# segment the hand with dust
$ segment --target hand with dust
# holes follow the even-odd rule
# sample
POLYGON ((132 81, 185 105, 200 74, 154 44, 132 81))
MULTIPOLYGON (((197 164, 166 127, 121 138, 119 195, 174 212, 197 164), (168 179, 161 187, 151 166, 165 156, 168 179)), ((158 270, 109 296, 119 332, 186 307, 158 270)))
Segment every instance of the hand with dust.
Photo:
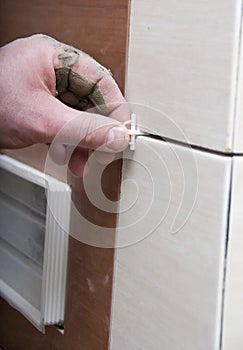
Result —
POLYGON ((69 161, 69 166, 72 172, 78 176, 82 174, 83 168, 88 156, 88 149, 98 149, 103 152, 110 152, 115 153, 124 150, 129 144, 129 135, 127 129, 121 124, 126 120, 130 119, 129 112, 126 106, 124 98, 109 71, 103 67, 88 55, 81 51, 44 35, 34 35, 30 37, 16 40, 0 49, 0 148, 16 149, 39 143, 51 144, 55 137, 60 134, 59 141, 52 148, 53 157, 60 163, 65 163, 67 156, 67 145, 75 143, 75 149, 69 161), (95 107, 92 112, 88 111, 91 106, 95 107))

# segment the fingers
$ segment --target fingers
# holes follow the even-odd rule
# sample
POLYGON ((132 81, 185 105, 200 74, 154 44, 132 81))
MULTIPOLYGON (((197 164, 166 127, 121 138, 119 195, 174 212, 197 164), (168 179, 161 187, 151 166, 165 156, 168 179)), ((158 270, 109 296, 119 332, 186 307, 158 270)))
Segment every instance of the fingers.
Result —
POLYGON ((38 110, 40 115, 39 120, 45 120, 48 124, 43 125, 39 138, 39 142, 51 143, 54 139, 54 143, 67 145, 78 146, 89 149, 98 149, 101 151, 114 153, 122 151, 128 146, 129 140, 129 134, 127 129, 115 119, 105 117, 101 115, 85 112, 81 112, 68 107, 52 96, 44 92, 39 98, 41 105, 39 105, 38 110))
MULTIPOLYGON (((38 143, 52 143, 53 139, 58 138, 58 144, 72 145, 90 149, 99 149, 105 152, 119 152, 125 149, 129 142, 128 130, 119 122, 130 119, 128 107, 117 85, 111 76, 110 72, 85 53, 74 48, 58 42, 54 39, 43 35, 35 35, 28 38, 17 40, 1 49, 1 61, 2 65, 1 74, 2 88, 0 92, 1 102, 0 111, 2 116, 0 125, 2 133, 1 141, 4 147, 19 148, 38 143), (95 113, 81 112, 76 109, 86 110, 91 103, 97 106, 95 113), (57 96, 60 100, 55 98, 55 87, 57 96), (106 114, 109 118, 98 114, 106 114), (72 106, 77 109, 67 107, 72 106)), ((65 146, 56 150, 60 163, 65 155, 65 146)))
POLYGON ((125 103, 125 100, 118 86, 112 77, 110 72, 91 57, 85 53, 77 49, 59 42, 54 43, 56 53, 54 61, 54 64, 56 76, 56 83, 57 97, 62 101, 66 102, 65 98, 69 92, 69 97, 72 101, 72 105, 81 110, 83 110, 90 101, 97 107, 97 112, 123 122, 130 119, 130 112, 128 107, 125 103))

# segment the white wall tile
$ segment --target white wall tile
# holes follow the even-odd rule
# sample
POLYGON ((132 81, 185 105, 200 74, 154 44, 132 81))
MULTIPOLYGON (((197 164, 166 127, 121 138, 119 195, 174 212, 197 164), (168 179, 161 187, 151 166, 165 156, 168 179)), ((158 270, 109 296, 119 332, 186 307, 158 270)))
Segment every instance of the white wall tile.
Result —
MULTIPOLYGON (((150 121, 141 112, 138 116, 141 123, 149 126, 157 130, 158 134, 178 140, 178 135, 166 125, 165 116, 173 120, 185 134, 190 143, 208 148, 225 152, 231 152, 233 148, 234 121, 239 59, 239 49, 242 0, 210 0, 200 1, 188 0, 184 1, 174 0, 169 1, 165 0, 131 0, 131 9, 130 38, 129 50, 127 82, 127 97, 130 102, 143 104, 158 110, 162 113, 161 117, 150 121)), ((243 140, 238 147, 243 152, 243 140)), ((243 127, 239 135, 243 135, 243 127)), ((239 138, 240 142, 243 137, 239 138)))
POLYGON ((117 244, 127 246, 116 250, 115 273, 113 296, 112 318, 110 350, 215 350, 219 350, 221 322, 222 295, 224 275, 224 264, 231 169, 231 158, 194 150, 176 145, 169 145, 164 142, 145 137, 137 138, 136 150, 132 155, 128 150, 124 156, 133 160, 124 160, 123 169, 123 181, 127 180, 122 188, 122 208, 125 212, 120 217, 119 227, 117 235, 117 244), (179 231, 173 235, 171 231, 171 227, 181 202, 182 206, 179 215, 179 231), (136 186, 127 184, 129 178, 136 183, 136 186), (198 186, 196 201, 194 204, 195 190, 198 186), (197 176, 193 159, 196 161, 197 176), (126 211, 126 205, 132 207, 126 211), (145 219, 138 220, 144 215, 145 219), (124 228, 126 224, 131 226, 124 228))
POLYGON ((243 157, 234 157, 233 164, 233 171, 232 188, 230 214, 229 223, 230 223, 229 230, 228 247, 226 271, 225 296, 223 319, 223 335, 222 350, 242 350, 243 346, 243 334, 242 330, 243 312, 243 237, 242 233, 243 223, 243 208, 242 204, 243 192, 243 157))

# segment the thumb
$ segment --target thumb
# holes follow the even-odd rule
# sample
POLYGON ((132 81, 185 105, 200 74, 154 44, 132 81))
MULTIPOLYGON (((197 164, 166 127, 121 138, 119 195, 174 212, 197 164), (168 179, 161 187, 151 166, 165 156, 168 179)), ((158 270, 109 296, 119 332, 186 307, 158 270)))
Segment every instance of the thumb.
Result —
POLYGON ((119 122, 117 120, 94 113, 78 111, 65 105, 61 102, 49 94, 45 94, 45 98, 41 98, 40 114, 43 114, 43 120, 45 120, 43 129, 44 129, 41 142, 50 143, 54 140, 55 144, 63 144, 67 145, 78 146, 89 149, 98 149, 103 152, 120 152, 127 148, 129 141, 129 133, 126 127, 119 122))

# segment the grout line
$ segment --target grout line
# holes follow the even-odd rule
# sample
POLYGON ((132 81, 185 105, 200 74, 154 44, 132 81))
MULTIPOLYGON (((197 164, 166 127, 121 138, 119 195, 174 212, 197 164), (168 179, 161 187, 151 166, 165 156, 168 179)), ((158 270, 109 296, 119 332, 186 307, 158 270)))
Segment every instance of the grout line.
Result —
POLYGON ((224 312, 225 292, 226 283, 227 267, 228 254, 229 238, 230 224, 231 204, 232 200, 233 180, 233 161, 232 159, 231 165, 230 178, 229 197, 228 201, 227 220, 226 234, 225 245, 224 266, 223 276, 222 287, 221 311, 220 334, 219 345, 219 349, 222 350, 223 342, 223 332, 224 312))
POLYGON ((222 152, 224 151, 215 150, 201 146, 180 141, 166 137, 152 134, 148 134, 143 136, 138 136, 139 138, 141 137, 145 137, 156 140, 165 142, 170 143, 181 146, 191 148, 194 150, 205 152, 221 156, 230 157, 230 158, 234 156, 243 156, 243 153, 238 152, 240 153, 234 152, 228 153, 222 152))

